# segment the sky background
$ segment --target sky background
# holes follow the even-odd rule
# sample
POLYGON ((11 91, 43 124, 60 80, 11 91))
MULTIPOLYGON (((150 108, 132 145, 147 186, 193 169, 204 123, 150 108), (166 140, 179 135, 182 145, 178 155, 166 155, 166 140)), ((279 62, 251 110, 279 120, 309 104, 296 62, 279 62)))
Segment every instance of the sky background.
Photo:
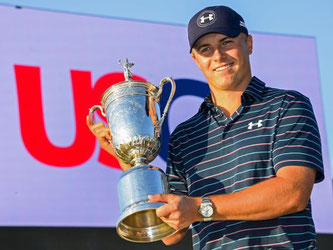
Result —
POLYGON ((281 0, 277 1, 257 0, 227 0, 223 1, 211 0, 170 0, 166 1, 146 0, 137 1, 133 0, 120 1, 104 0, 96 0, 92 1, 82 0, 59 0, 55 1, 45 0, 0 0, 0 4, 45 10, 53 10, 65 12, 91 15, 127 19, 180 25, 186 26, 188 21, 194 13, 205 7, 215 5, 226 5, 234 9, 242 15, 250 32, 269 33, 274 34, 308 36, 315 38, 317 46, 318 63, 320 76, 322 96, 322 100, 325 116, 325 124, 328 144, 329 158, 333 160, 333 112, 329 110, 333 105, 333 98, 330 96, 333 89, 332 78, 332 64, 333 52, 332 48, 333 34, 331 31, 333 26, 333 1, 329 0, 323 0, 316 2, 308 0, 281 0))

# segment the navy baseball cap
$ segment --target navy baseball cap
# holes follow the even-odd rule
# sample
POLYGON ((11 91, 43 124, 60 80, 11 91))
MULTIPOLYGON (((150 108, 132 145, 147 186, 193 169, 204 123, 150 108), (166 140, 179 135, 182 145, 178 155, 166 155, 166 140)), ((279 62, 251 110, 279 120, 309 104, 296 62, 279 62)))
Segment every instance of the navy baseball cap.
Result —
POLYGON ((188 36, 190 48, 190 53, 196 41, 201 37, 209 33, 220 33, 226 35, 230 37, 236 37, 242 32, 248 35, 248 31, 245 25, 243 18, 236 12, 230 8, 226 6, 212 6, 204 9, 195 14, 190 20, 188 24, 188 36))

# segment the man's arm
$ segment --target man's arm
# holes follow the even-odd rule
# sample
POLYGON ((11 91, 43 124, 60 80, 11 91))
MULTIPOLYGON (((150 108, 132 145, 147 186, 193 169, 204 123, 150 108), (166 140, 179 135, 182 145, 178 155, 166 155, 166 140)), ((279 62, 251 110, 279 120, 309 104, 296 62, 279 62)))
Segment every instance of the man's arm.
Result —
MULTIPOLYGON (((275 218, 284 215, 298 212, 305 209, 309 201, 316 174, 316 170, 308 167, 298 166, 286 166, 278 170, 276 177, 257 184, 238 192, 227 194, 210 196, 212 202, 215 210, 213 220, 262 220, 275 218)), ((156 202, 159 201, 167 204, 157 209, 157 215, 168 224, 177 230, 186 228, 194 222, 202 220, 197 211, 201 202, 201 197, 196 197, 180 196, 169 194, 162 195, 158 194, 150 197, 150 201, 156 202)))
POLYGON ((241 191, 230 194, 212 196, 210 197, 216 209, 216 214, 213 219, 220 220, 262 220, 275 218, 284 215, 299 212, 304 210, 308 204, 315 179, 316 170, 308 167, 298 166, 289 166, 279 169, 276 177, 259 183, 241 191))

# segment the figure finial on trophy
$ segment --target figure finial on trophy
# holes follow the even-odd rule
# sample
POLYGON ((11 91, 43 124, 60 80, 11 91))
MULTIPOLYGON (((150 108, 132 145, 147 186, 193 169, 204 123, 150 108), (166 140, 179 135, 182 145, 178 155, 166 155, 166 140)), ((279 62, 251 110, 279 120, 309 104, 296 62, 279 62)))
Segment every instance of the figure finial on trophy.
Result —
POLYGON ((134 66, 134 63, 129 63, 128 58, 125 58, 125 62, 122 63, 120 58, 119 60, 119 64, 123 67, 124 71, 124 76, 126 81, 132 80, 131 79, 133 75, 131 71, 130 70, 131 67, 134 66))

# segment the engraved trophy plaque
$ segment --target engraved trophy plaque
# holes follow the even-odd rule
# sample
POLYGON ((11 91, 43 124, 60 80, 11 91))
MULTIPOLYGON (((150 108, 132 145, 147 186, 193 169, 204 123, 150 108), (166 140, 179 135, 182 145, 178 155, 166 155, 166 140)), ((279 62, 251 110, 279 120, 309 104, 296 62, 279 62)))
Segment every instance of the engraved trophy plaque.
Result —
POLYGON ((123 238, 129 241, 138 242, 150 242, 159 240, 174 233, 176 231, 156 216, 156 209, 164 204, 148 202, 148 195, 160 193, 164 194, 168 192, 168 184, 164 172, 160 169, 156 167, 147 165, 156 158, 160 150, 162 125, 168 111, 170 104, 175 92, 175 83, 172 79, 167 77, 161 80, 158 88, 149 82, 132 80, 132 74, 130 69, 135 63, 129 63, 127 57, 123 63, 119 59, 119 64, 123 66, 124 70, 125 81, 116 84, 107 89, 102 96, 101 105, 96 105, 91 108, 89 114, 91 117, 97 109, 101 110, 102 115, 106 117, 112 136, 112 142, 117 156, 124 162, 133 166, 121 175, 117 185, 117 190, 120 210, 121 214, 117 222, 117 233, 123 238), (162 93, 163 85, 169 81, 172 87, 169 98, 161 116, 159 101, 162 93))

